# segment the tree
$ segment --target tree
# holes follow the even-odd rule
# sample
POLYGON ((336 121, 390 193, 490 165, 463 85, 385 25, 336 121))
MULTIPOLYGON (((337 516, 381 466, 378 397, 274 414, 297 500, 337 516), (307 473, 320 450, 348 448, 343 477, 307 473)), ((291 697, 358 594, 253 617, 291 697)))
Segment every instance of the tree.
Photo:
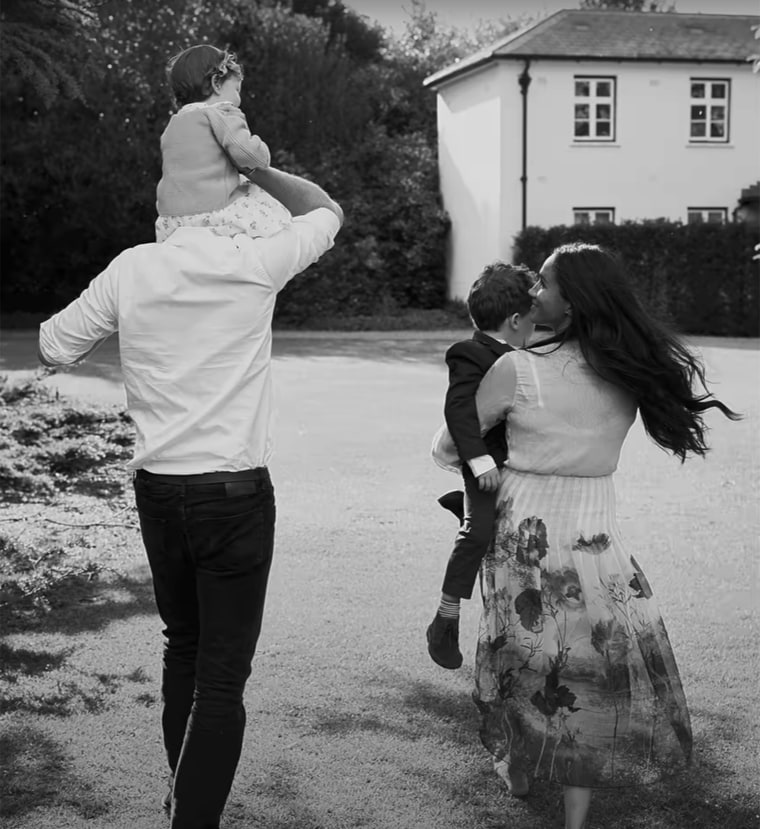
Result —
POLYGON ((50 107, 61 95, 66 99, 82 99, 82 79, 86 72, 93 67, 93 55, 97 53, 98 0, 4 0, 0 17, 0 71, 3 77, 3 95, 15 96, 22 86, 27 97, 30 89, 38 98, 41 106, 50 107))
POLYGON ((579 8, 584 9, 607 9, 623 11, 644 12, 671 12, 675 10, 675 5, 673 2, 667 3, 666 0, 581 0, 579 8))
POLYGON ((387 97, 382 119, 390 131, 417 129, 425 132, 433 147, 436 142, 436 99, 431 90, 423 87, 424 78, 505 37, 525 23, 525 19, 495 18, 483 21, 471 29, 461 29, 442 24, 437 13, 428 9, 424 0, 412 0, 403 33, 390 40, 387 52, 387 67, 392 79, 390 86, 391 95, 387 97))

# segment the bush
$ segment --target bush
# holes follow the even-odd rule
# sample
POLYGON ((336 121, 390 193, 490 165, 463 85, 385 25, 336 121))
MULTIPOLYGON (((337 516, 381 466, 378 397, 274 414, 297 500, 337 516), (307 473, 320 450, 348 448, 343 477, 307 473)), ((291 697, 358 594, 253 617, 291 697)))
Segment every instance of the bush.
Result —
POLYGON ((447 221, 439 203, 435 145, 417 120, 408 125, 388 116, 393 101, 405 95, 404 85, 420 82, 387 59, 377 59, 377 35, 369 32, 361 60, 347 47, 348 37, 333 38, 321 19, 292 13, 288 8, 239 0, 221 5, 210 0, 174 0, 169 5, 137 0, 122 4, 111 0, 101 7, 99 37, 104 55, 98 76, 83 85, 84 100, 61 100, 46 110, 25 85, 14 94, 4 81, 0 125, 5 150, 0 167, 2 299, 4 313, 55 312, 70 301, 124 248, 152 240, 155 215, 155 187, 160 175, 159 136, 172 110, 163 76, 166 57, 193 42, 207 41, 228 44, 237 52, 246 70, 242 106, 251 126, 271 147, 276 167, 311 177, 342 204, 347 220, 333 250, 285 291, 277 305, 277 318, 296 325, 313 317, 396 312, 398 308, 441 308, 446 296, 444 249, 447 221), (82 136, 86 134, 88 151, 82 150, 82 136))
POLYGON ((68 491, 103 496, 120 494, 124 491, 127 478, 124 467, 131 457, 134 440, 132 425, 128 415, 115 407, 80 409, 62 406, 51 391, 36 379, 16 386, 0 376, 0 497, 6 504, 35 500, 49 500, 59 493, 68 491))
POLYGON ((753 250, 758 241, 758 230, 747 224, 684 224, 660 219, 640 222, 625 222, 619 225, 559 226, 548 228, 528 227, 515 237, 515 259, 537 269, 554 248, 565 243, 580 241, 602 245, 616 251, 622 258, 638 295, 656 315, 667 320, 682 334, 755 337, 760 335, 759 263, 753 260, 753 250))

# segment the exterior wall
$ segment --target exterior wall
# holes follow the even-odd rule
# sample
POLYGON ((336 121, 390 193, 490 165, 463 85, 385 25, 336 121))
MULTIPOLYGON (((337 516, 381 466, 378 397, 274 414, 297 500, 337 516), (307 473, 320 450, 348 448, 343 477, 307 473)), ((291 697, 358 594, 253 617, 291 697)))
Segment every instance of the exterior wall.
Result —
POLYGON ((615 207, 615 222, 658 217, 686 221, 688 207, 726 207, 730 218, 742 190, 760 177, 760 76, 753 74, 749 65, 743 67, 697 64, 572 63, 543 61, 533 64, 530 105, 534 117, 530 123, 528 224, 544 226, 573 223, 573 207, 615 207), (575 74, 617 76, 616 139, 612 144, 573 142, 573 86, 575 74), (729 142, 720 144, 689 144, 690 79, 697 77, 731 79, 729 142))
MULTIPOLYGON (((528 97, 528 172, 527 225, 548 226, 573 223, 573 207, 613 207, 616 222, 659 217, 686 222, 688 207, 724 207, 731 217, 742 190, 760 178, 760 74, 753 74, 750 66, 660 63, 549 61, 531 61, 531 81, 528 97), (574 75, 616 76, 616 141, 609 143, 576 143, 573 139, 574 75), (724 144, 689 144, 690 80, 695 77, 731 80, 729 142, 724 144)), ((479 269, 490 258, 511 259, 514 235, 521 230, 521 203, 522 103, 517 79, 524 65, 521 60, 508 60, 439 88, 439 137, 442 195, 453 224, 449 283, 451 296, 462 296, 479 269)))
POLYGON ((465 298, 470 286, 485 264, 502 255, 503 238, 501 202, 503 169, 511 157, 510 145, 520 137, 502 134, 502 113, 506 94, 503 78, 505 70, 514 72, 514 68, 493 64, 483 71, 473 73, 459 83, 448 85, 439 91, 437 103, 441 191, 445 208, 451 220, 451 229, 448 262, 448 283, 450 296, 465 298))

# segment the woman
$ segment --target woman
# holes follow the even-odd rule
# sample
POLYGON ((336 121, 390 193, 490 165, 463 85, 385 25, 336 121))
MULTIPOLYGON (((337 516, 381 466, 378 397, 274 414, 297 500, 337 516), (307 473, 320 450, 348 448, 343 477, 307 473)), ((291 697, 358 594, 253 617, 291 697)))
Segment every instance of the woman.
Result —
POLYGON ((495 768, 515 795, 525 795, 533 778, 552 780, 564 785, 565 829, 585 827, 593 788, 649 782, 689 760, 692 738, 688 709, 670 643, 647 582, 635 559, 625 550, 616 519, 612 477, 626 435, 638 411, 649 436, 683 461, 688 454, 704 455, 707 450, 702 414, 714 407, 733 420, 740 417, 706 392, 702 366, 677 339, 650 317, 637 300, 615 256, 595 245, 573 244, 558 248, 546 261, 532 290, 532 321, 554 330, 554 335, 536 346, 501 357, 486 375, 476 396, 483 429, 508 416, 510 459, 500 487, 493 545, 483 563, 483 610, 477 651, 475 700, 482 714, 481 738, 493 756, 495 768))

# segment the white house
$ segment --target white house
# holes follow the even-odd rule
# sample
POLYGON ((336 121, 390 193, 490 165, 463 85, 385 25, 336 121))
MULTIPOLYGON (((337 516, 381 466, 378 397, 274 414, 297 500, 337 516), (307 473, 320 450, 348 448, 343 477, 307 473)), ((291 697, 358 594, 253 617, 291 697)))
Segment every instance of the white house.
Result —
POLYGON ((427 78, 425 84, 437 93, 440 180, 444 206, 452 221, 449 261, 449 294, 462 298, 485 263, 495 259, 511 260, 514 236, 525 226, 662 218, 685 221, 725 221, 757 214, 757 181, 760 177, 760 75, 746 58, 759 50, 752 28, 760 17, 565 9, 427 78))

